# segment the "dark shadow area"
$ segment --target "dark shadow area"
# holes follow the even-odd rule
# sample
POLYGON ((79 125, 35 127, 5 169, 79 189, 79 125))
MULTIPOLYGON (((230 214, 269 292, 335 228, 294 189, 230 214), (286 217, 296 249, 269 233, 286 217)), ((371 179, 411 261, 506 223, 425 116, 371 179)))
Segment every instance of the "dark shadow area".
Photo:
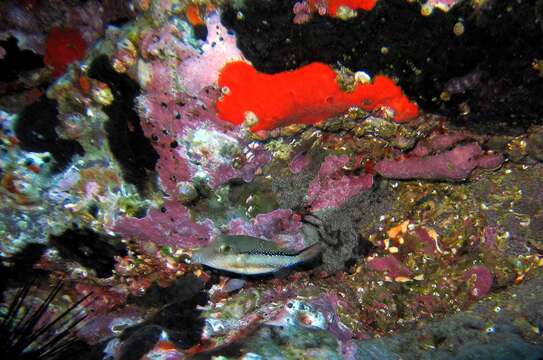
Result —
POLYGON ((0 41, 0 47, 4 48, 6 54, 3 59, 0 59, 0 82, 10 82, 16 80, 22 72, 33 70, 44 67, 43 57, 29 50, 19 50, 17 39, 10 37, 6 40, 0 41))
POLYGON ((3 293, 6 288, 22 286, 28 283, 33 279, 40 278, 46 275, 48 273, 43 270, 33 269, 47 249, 47 248, 44 244, 31 243, 33 244, 28 244, 20 251, 8 257, 0 257, 0 280, 0 300, 3 301, 3 293))
POLYGON ((140 125, 139 117, 134 108, 134 100, 140 94, 140 89, 137 83, 125 75, 115 72, 106 55, 101 55, 92 62, 88 73, 89 77, 105 83, 109 86, 114 96, 114 102, 103 109, 109 118, 105 125, 110 148, 116 160, 120 163, 125 181, 135 185, 139 191, 143 192, 150 179, 150 175, 155 169, 155 165, 159 157, 151 144, 150 140, 146 138, 140 125))
POLYGON ((204 25, 198 25, 194 27, 194 33, 196 38, 202 40, 202 41, 206 41, 207 40, 208 32, 207 27, 204 25))
POLYGON ((74 329, 87 318, 86 314, 77 310, 77 306, 87 300, 92 294, 82 297, 71 306, 53 317, 49 308, 62 289, 63 285, 60 281, 49 291, 45 299, 41 301, 40 306, 28 307, 28 300, 31 296, 32 289, 37 283, 35 279, 25 283, 23 287, 19 289, 9 304, 5 304, 9 310, 0 314, 0 356, 4 359, 33 360, 57 360, 77 357, 79 352, 87 352, 89 346, 77 339, 74 329))
POLYGON ((151 286, 143 296, 139 297, 130 296, 127 302, 146 307, 161 308, 158 312, 143 323, 125 330, 120 338, 123 343, 119 359, 124 360, 136 360, 152 349, 163 331, 167 334, 169 340, 173 342, 179 349, 187 349, 199 343, 204 325, 204 319, 200 317, 201 311, 197 309, 197 305, 204 306, 208 300, 207 293, 203 291, 204 287, 204 282, 191 274, 189 274, 177 280, 171 287, 163 288, 156 285, 151 286))
POLYGON ((56 172, 63 170, 71 160, 74 155, 84 155, 84 151, 82 146, 77 141, 61 139, 58 135, 55 129, 59 124, 57 102, 42 96, 38 101, 26 107, 20 114, 14 128, 16 136, 20 142, 20 147, 24 150, 38 152, 50 152, 56 162, 53 169, 56 172))
POLYGON ((58 236, 51 236, 49 240, 50 245, 58 250, 62 258, 68 260, 77 262, 86 267, 94 270, 99 278, 111 277, 115 262, 114 256, 126 256, 127 252, 125 245, 117 239, 101 235, 88 229, 79 229, 75 230, 69 230, 58 236))

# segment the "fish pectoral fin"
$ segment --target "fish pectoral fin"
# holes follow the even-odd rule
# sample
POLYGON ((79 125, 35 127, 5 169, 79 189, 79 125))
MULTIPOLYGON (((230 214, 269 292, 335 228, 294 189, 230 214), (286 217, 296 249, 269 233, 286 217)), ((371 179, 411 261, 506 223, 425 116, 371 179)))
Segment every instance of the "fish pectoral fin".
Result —
POLYGON ((315 258, 316 257, 321 253, 322 249, 322 248, 321 244, 317 242, 300 251, 296 256, 299 260, 300 261, 305 262, 303 261, 308 261, 315 258))

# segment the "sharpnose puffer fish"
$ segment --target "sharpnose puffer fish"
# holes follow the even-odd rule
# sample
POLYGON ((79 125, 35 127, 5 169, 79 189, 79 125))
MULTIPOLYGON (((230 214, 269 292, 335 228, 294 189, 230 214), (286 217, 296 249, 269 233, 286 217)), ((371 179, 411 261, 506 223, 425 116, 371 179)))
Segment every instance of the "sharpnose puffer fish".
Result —
POLYGON ((275 245, 273 242, 249 236, 239 235, 223 235, 218 237, 215 241, 208 246, 194 251, 192 257, 192 261, 209 267, 215 269, 242 275, 262 275, 274 273, 280 270, 293 267, 312 260, 322 251, 320 245, 316 243, 302 250, 295 251, 282 249, 275 245))

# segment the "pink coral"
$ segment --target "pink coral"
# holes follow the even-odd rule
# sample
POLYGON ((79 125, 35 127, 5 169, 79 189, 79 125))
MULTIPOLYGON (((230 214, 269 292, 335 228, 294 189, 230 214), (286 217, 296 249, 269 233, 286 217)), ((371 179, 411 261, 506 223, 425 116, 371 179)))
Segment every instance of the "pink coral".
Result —
POLYGON ((347 200, 361 192, 371 189, 373 182, 373 176, 369 174, 363 173, 359 175, 345 175, 342 169, 349 161, 348 155, 336 156, 332 155, 326 157, 320 168, 317 176, 311 183, 308 188, 307 197, 313 211, 321 210, 327 208, 336 208, 340 206, 347 200))
POLYGON ((302 226, 301 217, 289 209, 278 209, 268 213, 258 215, 250 222, 240 219, 232 220, 229 225, 228 233, 232 235, 248 235, 268 239, 276 243, 281 247, 292 249, 302 249, 305 247, 303 234, 301 232, 302 226))
POLYGON ((197 52, 193 49, 185 45, 181 40, 181 33, 174 24, 167 24, 159 29, 151 29, 145 32, 140 43, 140 47, 142 51, 142 56, 144 59, 159 58, 170 56, 174 56, 179 60, 184 60, 192 56, 196 56, 197 52))
POLYGON ((295 24, 302 24, 308 22, 311 18, 311 9, 309 3, 306 1, 302 1, 300 2, 296 2, 294 5, 293 10, 294 16, 295 14, 293 21, 295 24))
POLYGON ((381 175, 388 178, 399 179, 425 179, 448 180, 462 180, 468 177, 474 169, 480 165, 479 160, 484 165, 501 163, 498 159, 493 157, 491 162, 484 157, 484 153, 480 146, 476 143, 470 143, 465 145, 460 145, 451 150, 436 155, 420 157, 409 157, 396 160, 383 160, 376 164, 376 171, 381 175))
POLYGON ((433 152, 439 151, 443 151, 448 149, 459 142, 469 138, 468 134, 464 132, 456 131, 458 132, 451 132, 443 134, 435 133, 431 135, 426 139, 417 143, 417 146, 408 154, 419 157, 426 156, 433 152))
POLYGON ((417 296, 416 297, 416 304, 414 304, 414 305, 423 309, 430 314, 433 314, 440 311, 444 311, 442 309, 443 305, 441 300, 439 297, 432 295, 419 295, 417 296))
POLYGON ((200 222, 194 221, 191 217, 188 209, 175 201, 168 201, 159 209, 150 209, 147 216, 141 219, 130 217, 126 217, 122 218, 115 224, 114 231, 120 234, 125 238, 132 238, 142 244, 142 249, 153 252, 157 250, 157 246, 169 246, 174 249, 183 248, 187 249, 204 246, 208 244, 216 231, 211 220, 207 219, 200 222))
POLYGON ((294 156, 289 164, 289 169, 293 174, 297 174, 302 172, 310 163, 310 158, 306 151, 301 151, 294 155, 294 156))
POLYGON ((400 276, 410 276, 411 272, 409 268, 402 264, 395 256, 391 255, 386 256, 373 258, 368 261, 368 265, 370 269, 383 272, 387 272, 390 277, 394 278, 400 276))
POLYGON ((488 249, 494 249, 498 246, 496 242, 498 233, 496 227, 490 226, 485 226, 483 230, 483 238, 482 245, 488 249))
POLYGON ((220 65, 232 58, 239 58, 239 51, 235 46, 235 41, 218 22, 218 15, 212 15, 208 20, 208 31, 213 34, 204 45, 202 54, 182 41, 178 28, 171 24, 165 26, 159 30, 151 30, 145 35, 140 44, 144 58, 150 61, 147 65, 149 77, 145 77, 146 91, 138 100, 142 127, 146 136, 152 139, 154 147, 160 157, 156 167, 162 186, 169 195, 177 194, 177 183, 181 181, 190 181, 197 176, 205 181, 212 189, 234 179, 241 179, 250 182, 261 167, 271 160, 271 154, 261 146, 249 143, 241 139, 239 129, 218 119, 216 115, 215 104, 221 95, 216 86, 220 65), (244 153, 246 161, 242 161, 241 168, 234 168, 232 159, 244 153), (213 46, 209 45, 221 34, 225 36, 224 44, 213 46), (218 68, 202 66, 202 61, 208 61, 218 68))
POLYGON ((476 299, 479 299, 489 293, 492 287, 494 276, 488 268, 484 266, 474 266, 468 271, 463 275, 463 279, 468 282, 469 292, 470 296, 476 299))
POLYGON ((251 143, 245 148, 246 152, 245 157, 246 161, 245 162, 238 173, 236 173, 236 177, 240 177, 246 182, 252 182, 259 170, 260 169, 267 164, 272 160, 272 154, 267 150, 263 144, 255 143, 251 143))
POLYGON ((438 240, 434 240, 429 234, 427 230, 423 227, 417 227, 414 232, 416 236, 422 245, 422 250, 425 254, 430 255, 435 255, 439 251, 441 251, 438 244, 438 240))
POLYGON ((489 153, 483 155, 478 158, 478 167, 485 169, 494 169, 498 168, 503 164, 504 160, 504 158, 502 154, 496 153, 489 153))
POLYGON ((184 61, 178 69, 180 75, 186 92, 191 95, 196 95, 200 93, 202 89, 210 85, 215 85, 219 76, 219 72, 227 62, 237 60, 244 60, 244 56, 237 47, 236 42, 236 37, 232 34, 221 24, 219 15, 214 13, 207 18, 208 36, 206 43, 202 46, 202 50, 201 54, 196 54, 184 61))

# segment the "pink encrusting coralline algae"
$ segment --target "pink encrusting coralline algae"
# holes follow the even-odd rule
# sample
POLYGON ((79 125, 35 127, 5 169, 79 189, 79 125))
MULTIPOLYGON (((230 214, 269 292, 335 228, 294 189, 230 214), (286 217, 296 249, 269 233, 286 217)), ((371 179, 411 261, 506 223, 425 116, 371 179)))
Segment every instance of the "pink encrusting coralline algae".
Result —
POLYGON ((349 175, 345 174, 342 168, 348 164, 350 160, 347 155, 336 156, 332 155, 326 157, 319 170, 318 174, 309 186, 307 193, 307 198, 312 210, 315 211, 327 208, 337 208, 352 197, 364 191, 371 189, 373 182, 373 175, 362 172, 360 175, 349 175))
POLYGON ((297 174, 302 172, 303 170, 307 168, 311 161, 311 157, 307 154, 307 151, 301 151, 294 155, 294 156, 290 162, 289 165, 289 169, 293 174, 297 174))
POLYGON ((391 255, 387 255, 383 257, 377 257, 373 258, 368 261, 368 265, 370 269, 378 271, 385 272, 392 278, 403 276, 409 276, 412 274, 411 270, 398 260, 395 256, 391 255))
POLYGON ((184 61, 182 65, 178 68, 180 77, 183 84, 184 90, 187 94, 194 95, 198 95, 203 88, 216 83, 219 73, 227 62, 241 60, 245 60, 244 56, 237 47, 235 35, 228 32, 220 22, 220 17, 216 14, 211 14, 207 19, 208 34, 207 41, 202 45, 201 52, 194 54, 184 61))
POLYGON ((114 227, 114 231, 126 238, 137 239, 143 249, 151 253, 156 252, 161 246, 168 246, 174 249, 199 247, 207 245, 217 231, 214 227, 213 222, 208 219, 201 221, 194 221, 191 217, 188 209, 176 201, 168 201, 162 205, 161 209, 150 209, 146 217, 140 219, 132 217, 121 218, 114 227))
POLYGON ((428 155, 435 152, 443 151, 449 149, 454 145, 460 142, 470 138, 470 136, 465 132, 458 131, 454 132, 450 132, 442 134, 438 133, 433 133, 426 139, 419 141, 416 146, 409 154, 414 156, 421 157, 428 155))
POLYGON ((215 104, 221 95, 216 85, 220 70, 227 61, 243 58, 235 45, 235 38, 220 24, 218 15, 214 14, 209 17, 207 26, 210 36, 200 51, 183 41, 183 36, 175 25, 169 24, 158 30, 150 30, 144 37, 140 45, 144 57, 148 62, 141 66, 147 69, 139 79, 145 84, 145 92, 138 100, 138 107, 142 118, 141 122, 145 135, 153 140, 153 146, 160 156, 157 166, 157 170, 163 187, 170 195, 176 195, 178 182, 202 177, 213 189, 235 178, 251 181, 259 168, 269 162, 271 157, 267 151, 242 139, 238 128, 219 120, 216 115, 215 104), (240 168, 233 168, 232 159, 239 155, 244 158, 240 168), (209 65, 203 67, 202 62, 209 65))
POLYGON ((304 243, 304 237, 301 231, 302 227, 301 216, 288 209, 278 209, 265 214, 259 214, 249 222, 242 219, 234 219, 228 225, 228 233, 231 235, 247 235, 267 239, 273 241, 281 247, 300 250, 306 247, 304 243))
POLYGON ((470 270, 463 274, 463 278, 467 283, 469 290, 469 295, 475 299, 479 299, 488 294, 492 287, 494 280, 494 276, 490 270, 485 266, 473 266, 470 270))
POLYGON ((487 168, 495 168, 500 166, 504 160, 502 154, 486 154, 476 142, 463 145, 459 145, 451 150, 435 155, 424 156, 420 157, 405 157, 395 160, 386 159, 378 162, 375 168, 377 172, 384 177, 396 179, 418 179, 449 180, 458 181, 466 179, 476 167, 487 168))

